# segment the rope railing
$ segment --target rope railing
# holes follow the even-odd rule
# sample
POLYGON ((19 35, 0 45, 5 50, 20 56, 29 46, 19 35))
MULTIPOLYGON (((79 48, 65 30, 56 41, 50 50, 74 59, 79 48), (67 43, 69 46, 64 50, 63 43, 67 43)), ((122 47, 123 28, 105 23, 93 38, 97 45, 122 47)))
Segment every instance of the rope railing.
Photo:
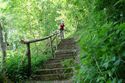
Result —
POLYGON ((55 39, 56 41, 56 49, 59 41, 56 40, 60 39, 58 37, 59 32, 57 31, 56 31, 50 35, 43 38, 30 40, 21 40, 21 43, 26 45, 27 49, 26 55, 28 60, 28 65, 27 76, 30 77, 32 72, 32 70, 31 63, 32 65, 31 60, 31 49, 29 48, 31 48, 30 44, 38 42, 41 42, 45 40, 48 40, 50 45, 49 44, 50 47, 48 48, 51 48, 51 53, 54 58, 54 52, 53 43, 55 39))

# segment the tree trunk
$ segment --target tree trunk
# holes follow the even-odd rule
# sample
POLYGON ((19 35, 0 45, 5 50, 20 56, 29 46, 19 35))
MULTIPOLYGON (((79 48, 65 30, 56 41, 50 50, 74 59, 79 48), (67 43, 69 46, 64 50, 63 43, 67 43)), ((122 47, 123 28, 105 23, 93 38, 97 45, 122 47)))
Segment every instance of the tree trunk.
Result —
POLYGON ((6 44, 3 39, 3 36, 1 22, 0 24, 0 42, 2 55, 2 72, 5 73, 6 61, 5 59, 6 55, 6 44))

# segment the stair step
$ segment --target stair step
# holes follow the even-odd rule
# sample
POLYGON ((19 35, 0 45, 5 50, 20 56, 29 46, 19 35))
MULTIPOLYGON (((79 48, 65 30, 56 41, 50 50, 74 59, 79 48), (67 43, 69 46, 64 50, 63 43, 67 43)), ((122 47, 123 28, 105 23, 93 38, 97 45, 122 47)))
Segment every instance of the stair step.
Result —
POLYGON ((38 80, 40 81, 32 80, 28 80, 24 82, 20 82, 23 83, 74 83, 73 80, 69 79, 70 80, 56 80, 50 81, 46 80, 44 81, 40 80, 42 81, 38 80))
POLYGON ((71 43, 69 47, 69 44, 62 44, 58 46, 58 49, 75 49, 76 48, 75 45, 71 45, 71 43))
POLYGON ((43 80, 43 81, 47 80, 51 81, 49 80, 63 80, 70 79, 72 77, 73 73, 67 73, 59 74, 61 73, 57 74, 53 74, 39 75, 33 75, 32 78, 34 80, 43 80))
POLYGON ((75 42, 74 39, 75 38, 66 38, 68 39, 63 39, 62 42, 75 42))
POLYGON ((55 55, 62 54, 73 54, 77 52, 77 50, 75 49, 67 50, 69 49, 65 50, 57 50, 55 51, 55 55))
POLYGON ((58 59, 50 59, 46 62, 44 63, 60 63, 64 61, 66 59, 60 59, 56 58, 58 59))
POLYGON ((56 74, 63 73, 72 72, 72 67, 68 67, 70 68, 60 68, 48 69, 43 69, 37 70, 35 74, 39 75, 52 74, 56 74))
POLYGON ((58 59, 53 59, 55 60, 52 59, 44 63, 55 63, 62 62, 62 60, 58 59))
POLYGON ((62 68, 64 66, 60 63, 62 62, 57 62, 59 63, 47 63, 43 64, 43 68, 47 69, 48 67, 48 69, 57 68, 62 68))
POLYGON ((65 59, 63 60, 68 59, 74 59, 76 57, 74 56, 67 56, 63 57, 65 56, 59 56, 61 57, 56 57, 56 59, 65 59))
POLYGON ((55 59, 58 59, 60 57, 71 57, 69 56, 74 57, 77 55, 73 54, 69 54, 71 53, 67 54, 59 54, 55 56, 55 59))
POLYGON ((67 47, 75 47, 76 46, 75 43, 61 43, 58 45, 58 49, 60 47, 64 47, 62 46, 67 47))
POLYGON ((74 39, 63 39, 58 46, 59 47, 62 45, 69 45, 67 46, 75 45, 76 41, 75 43, 74 39))

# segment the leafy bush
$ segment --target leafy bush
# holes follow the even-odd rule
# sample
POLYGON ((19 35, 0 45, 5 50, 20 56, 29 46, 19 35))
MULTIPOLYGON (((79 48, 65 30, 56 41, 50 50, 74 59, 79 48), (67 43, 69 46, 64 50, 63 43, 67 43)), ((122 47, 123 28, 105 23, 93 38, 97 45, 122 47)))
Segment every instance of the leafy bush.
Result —
MULTIPOLYGON (((4 78, 3 78, 2 74, 0 74, 0 78, 0 83, 3 83, 4 78)), ((3 72, 0 72, 1 73, 3 72)))
POLYGON ((78 39, 78 43, 81 49, 80 50, 80 64, 76 67, 75 80, 76 82, 81 83, 121 83, 123 82, 125 77, 122 73, 125 71, 124 66, 124 61, 125 55, 124 57, 125 50, 124 52, 125 45, 124 40, 125 42, 124 34, 125 36, 125 26, 124 19, 125 15, 124 3, 125 5, 124 0, 109 0, 111 1, 103 0, 87 0, 81 1, 72 0, 68 1, 72 6, 69 11, 71 12, 67 15, 74 17, 73 21, 74 19, 76 21, 77 29, 76 33, 73 35, 78 39))
MULTIPOLYGON (((8 77, 10 77, 8 78, 16 82, 17 81, 22 80, 27 78, 27 64, 28 66, 27 61, 27 57, 24 55, 19 54, 21 55, 16 55, 19 53, 15 52, 16 53, 12 52, 11 52, 9 56, 9 58, 7 58, 7 72, 6 72, 8 77)), ((48 54, 44 54, 40 55, 32 55, 31 61, 32 63, 31 67, 32 65, 32 72, 33 72, 38 68, 42 65, 41 64, 49 58, 52 57, 48 54)))

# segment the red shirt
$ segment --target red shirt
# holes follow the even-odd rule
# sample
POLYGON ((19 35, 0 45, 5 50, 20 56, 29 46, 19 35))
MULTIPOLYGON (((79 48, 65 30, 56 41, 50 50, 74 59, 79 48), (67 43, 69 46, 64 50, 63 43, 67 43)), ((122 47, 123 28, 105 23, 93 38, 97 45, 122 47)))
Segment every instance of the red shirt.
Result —
POLYGON ((61 25, 60 23, 60 30, 64 30, 64 26, 65 26, 63 22, 61 25))

